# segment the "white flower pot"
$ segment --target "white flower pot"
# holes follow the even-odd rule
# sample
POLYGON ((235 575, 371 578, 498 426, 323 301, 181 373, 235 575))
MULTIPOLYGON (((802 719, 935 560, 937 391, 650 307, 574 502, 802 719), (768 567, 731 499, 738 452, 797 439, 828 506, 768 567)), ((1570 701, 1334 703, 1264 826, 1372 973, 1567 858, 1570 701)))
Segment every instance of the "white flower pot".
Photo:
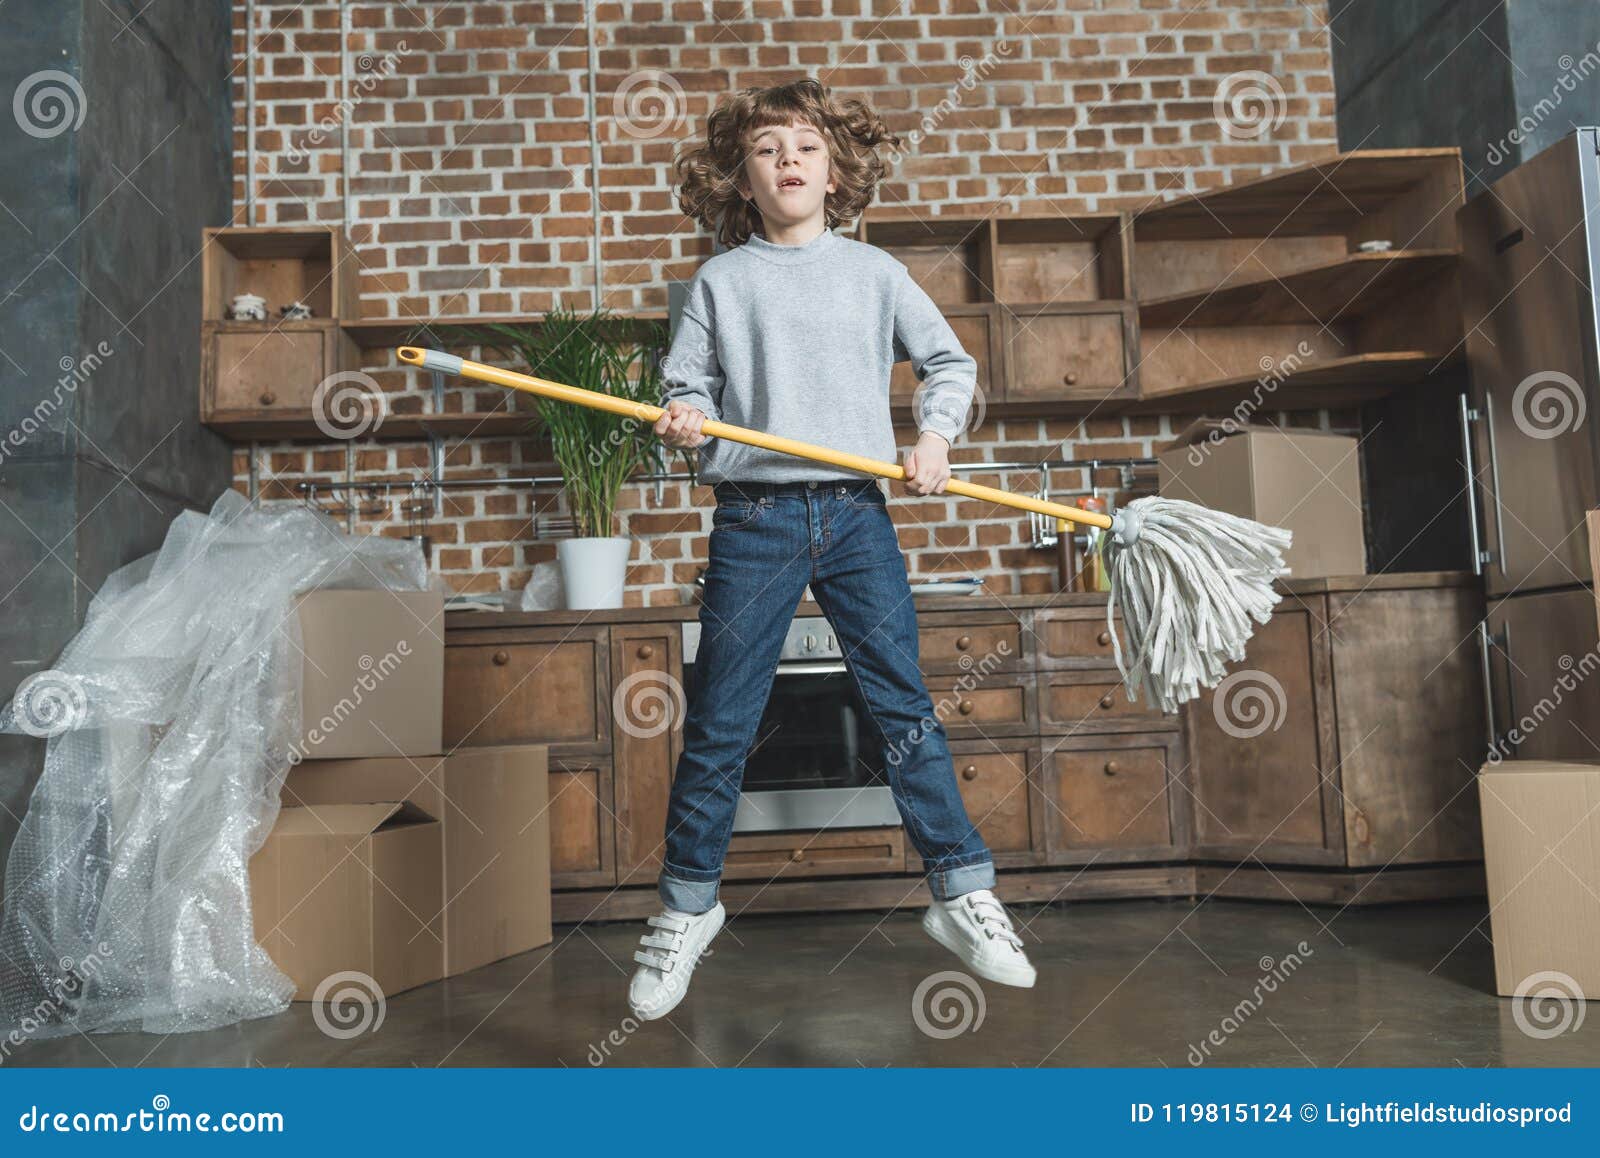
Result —
POLYGON ((623 592, 626 568, 631 546, 631 537, 580 537, 561 540, 557 546, 557 559, 560 566, 567 607, 571 609, 619 608, 623 606, 623 592))

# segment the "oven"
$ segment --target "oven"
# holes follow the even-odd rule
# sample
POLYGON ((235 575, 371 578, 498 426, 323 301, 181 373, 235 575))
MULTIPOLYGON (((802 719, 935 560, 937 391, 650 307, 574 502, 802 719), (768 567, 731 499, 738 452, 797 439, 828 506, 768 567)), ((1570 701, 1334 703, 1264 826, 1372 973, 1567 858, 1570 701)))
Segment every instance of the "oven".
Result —
MULTIPOLYGON (((885 776, 883 749, 844 662, 843 653, 826 618, 796 616, 787 631, 768 701, 746 762, 733 831, 742 832, 887 826, 902 823, 885 776)), ((694 666, 701 632, 700 622, 683 623, 683 658, 686 694, 694 696, 698 674, 694 666)))

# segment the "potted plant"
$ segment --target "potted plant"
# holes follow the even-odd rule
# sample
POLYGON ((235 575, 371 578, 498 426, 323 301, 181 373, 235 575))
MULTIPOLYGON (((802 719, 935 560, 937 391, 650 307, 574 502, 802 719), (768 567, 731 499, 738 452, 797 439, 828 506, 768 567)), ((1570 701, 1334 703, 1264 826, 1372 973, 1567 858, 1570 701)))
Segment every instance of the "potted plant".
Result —
MULTIPOLYGON (((576 537, 559 541, 557 555, 569 609, 620 608, 632 539, 612 534, 620 489, 639 466, 661 466, 661 445, 648 423, 538 396, 536 411, 551 437, 553 457, 564 478, 568 504, 576 526, 576 537)), ((535 327, 496 323, 483 326, 478 344, 517 353, 535 377, 655 405, 661 396, 660 355, 665 343, 665 327, 658 322, 636 323, 601 309, 585 317, 558 306, 535 327)))

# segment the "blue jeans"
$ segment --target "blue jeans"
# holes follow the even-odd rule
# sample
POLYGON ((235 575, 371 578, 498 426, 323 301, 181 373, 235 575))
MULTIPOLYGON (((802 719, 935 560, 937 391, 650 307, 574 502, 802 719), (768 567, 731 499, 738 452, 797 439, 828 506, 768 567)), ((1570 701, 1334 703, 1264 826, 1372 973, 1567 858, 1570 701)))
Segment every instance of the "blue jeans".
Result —
POLYGON ((918 667, 917 621, 903 556, 878 480, 855 477, 807 483, 724 482, 718 485, 699 620, 701 633, 683 729, 684 744, 671 789, 663 866, 657 889, 667 906, 695 914, 714 907, 740 793, 745 761, 770 695, 783 640, 807 585, 833 629, 875 731, 884 744, 886 773, 908 837, 923 860, 933 897, 946 900, 996 883, 992 855, 969 819, 960 795, 944 730, 918 667))

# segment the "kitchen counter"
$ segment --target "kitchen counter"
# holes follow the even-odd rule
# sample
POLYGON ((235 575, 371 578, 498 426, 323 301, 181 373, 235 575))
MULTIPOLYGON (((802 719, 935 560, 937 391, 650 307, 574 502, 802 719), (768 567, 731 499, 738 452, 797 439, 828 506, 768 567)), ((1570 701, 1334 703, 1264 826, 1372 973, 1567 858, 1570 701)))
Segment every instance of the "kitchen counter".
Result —
MULTIPOLYGON (((572 625, 590 623, 644 623, 698 619, 699 603, 682 605, 583 610, 552 610, 527 612, 462 610, 446 612, 446 629, 491 628, 572 625)), ((1428 571, 1280 580, 1276 586, 1286 596, 1401 589, 1471 587, 1479 581, 1470 571, 1428 571)), ((1058 592, 1008 596, 982 595, 941 595, 913 596, 918 611, 984 611, 1105 606, 1106 593, 1058 592)), ((804 601, 797 606, 796 616, 821 615, 815 601, 804 601)))

